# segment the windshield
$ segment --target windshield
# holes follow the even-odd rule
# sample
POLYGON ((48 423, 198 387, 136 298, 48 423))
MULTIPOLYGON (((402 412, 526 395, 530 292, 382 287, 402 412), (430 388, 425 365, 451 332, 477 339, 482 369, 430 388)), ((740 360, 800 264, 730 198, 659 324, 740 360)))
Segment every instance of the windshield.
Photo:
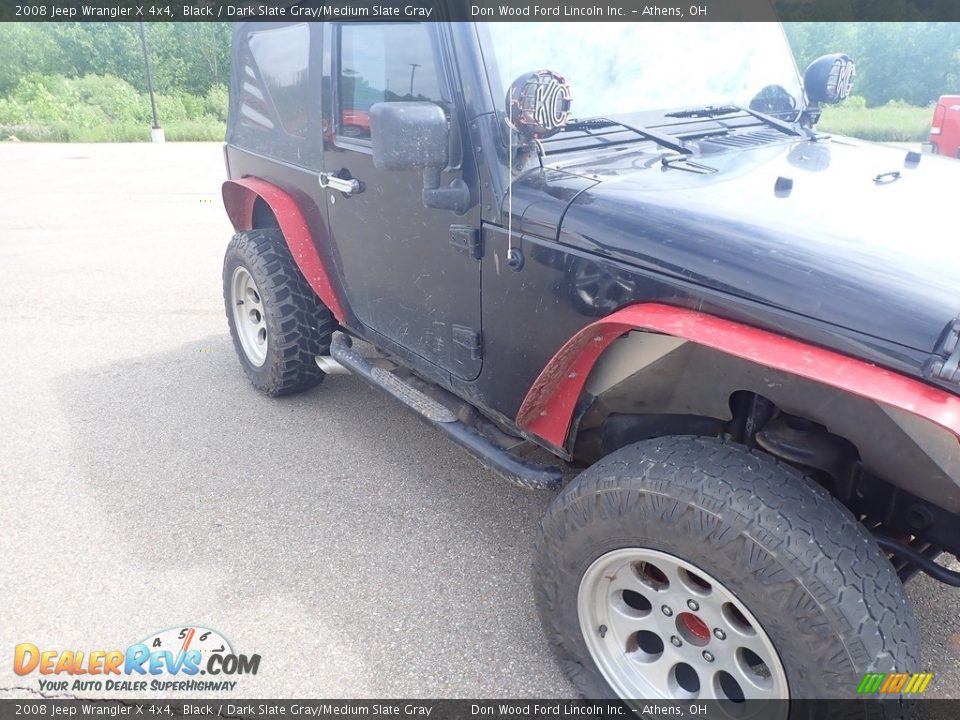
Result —
POLYGON ((521 74, 543 68, 554 70, 564 76, 570 85, 572 97, 571 117, 587 118, 661 110, 733 104, 792 119, 802 105, 802 87, 790 47, 778 23, 478 23, 495 100, 501 108, 509 85, 521 74))

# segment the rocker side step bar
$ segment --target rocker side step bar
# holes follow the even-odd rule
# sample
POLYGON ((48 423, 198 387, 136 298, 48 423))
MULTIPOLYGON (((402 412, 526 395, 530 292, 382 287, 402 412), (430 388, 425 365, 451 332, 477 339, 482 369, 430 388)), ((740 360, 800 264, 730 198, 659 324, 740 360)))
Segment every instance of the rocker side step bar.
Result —
POLYGON ((451 410, 390 372, 375 366, 368 360, 352 349, 349 337, 342 333, 336 332, 333 337, 330 348, 330 356, 348 370, 395 398, 429 422, 490 469, 525 489, 551 489, 559 487, 564 477, 560 468, 523 461, 459 420, 451 410))

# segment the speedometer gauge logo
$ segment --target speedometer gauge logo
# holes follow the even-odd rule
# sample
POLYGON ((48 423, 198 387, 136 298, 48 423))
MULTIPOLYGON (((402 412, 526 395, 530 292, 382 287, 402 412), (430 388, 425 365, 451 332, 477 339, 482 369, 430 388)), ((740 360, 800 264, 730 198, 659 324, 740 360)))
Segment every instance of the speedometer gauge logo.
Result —
POLYGON ((171 628, 156 633, 141 641, 153 652, 162 651, 170 651, 175 655, 192 651, 199 651, 201 659, 200 667, 205 668, 212 654, 233 655, 233 650, 231 645, 225 637, 217 631, 200 626, 171 628))

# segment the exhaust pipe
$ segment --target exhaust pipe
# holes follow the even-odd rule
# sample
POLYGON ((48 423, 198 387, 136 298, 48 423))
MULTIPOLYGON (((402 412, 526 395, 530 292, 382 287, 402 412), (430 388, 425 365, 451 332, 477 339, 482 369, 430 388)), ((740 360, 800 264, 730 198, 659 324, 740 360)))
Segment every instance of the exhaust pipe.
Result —
POLYGON ((328 355, 326 356, 316 356, 315 361, 320 370, 329 375, 344 374, 351 374, 349 370, 332 357, 328 355))

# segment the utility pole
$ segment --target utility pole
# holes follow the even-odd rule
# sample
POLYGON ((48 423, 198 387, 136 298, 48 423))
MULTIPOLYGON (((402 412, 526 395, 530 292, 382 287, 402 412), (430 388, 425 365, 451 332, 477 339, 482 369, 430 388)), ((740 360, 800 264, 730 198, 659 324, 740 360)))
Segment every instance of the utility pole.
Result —
POLYGON ((421 66, 420 64, 416 63, 410 63, 411 69, 410 84, 410 88, 409 93, 411 97, 413 97, 413 93, 415 72, 417 68, 421 66))
POLYGON ((149 59, 144 25, 144 21, 139 21, 139 30, 145 64, 147 85, 150 98, 153 121, 151 132, 151 141, 155 143, 163 143, 165 139, 164 131, 159 124, 153 85, 151 68, 149 59))

